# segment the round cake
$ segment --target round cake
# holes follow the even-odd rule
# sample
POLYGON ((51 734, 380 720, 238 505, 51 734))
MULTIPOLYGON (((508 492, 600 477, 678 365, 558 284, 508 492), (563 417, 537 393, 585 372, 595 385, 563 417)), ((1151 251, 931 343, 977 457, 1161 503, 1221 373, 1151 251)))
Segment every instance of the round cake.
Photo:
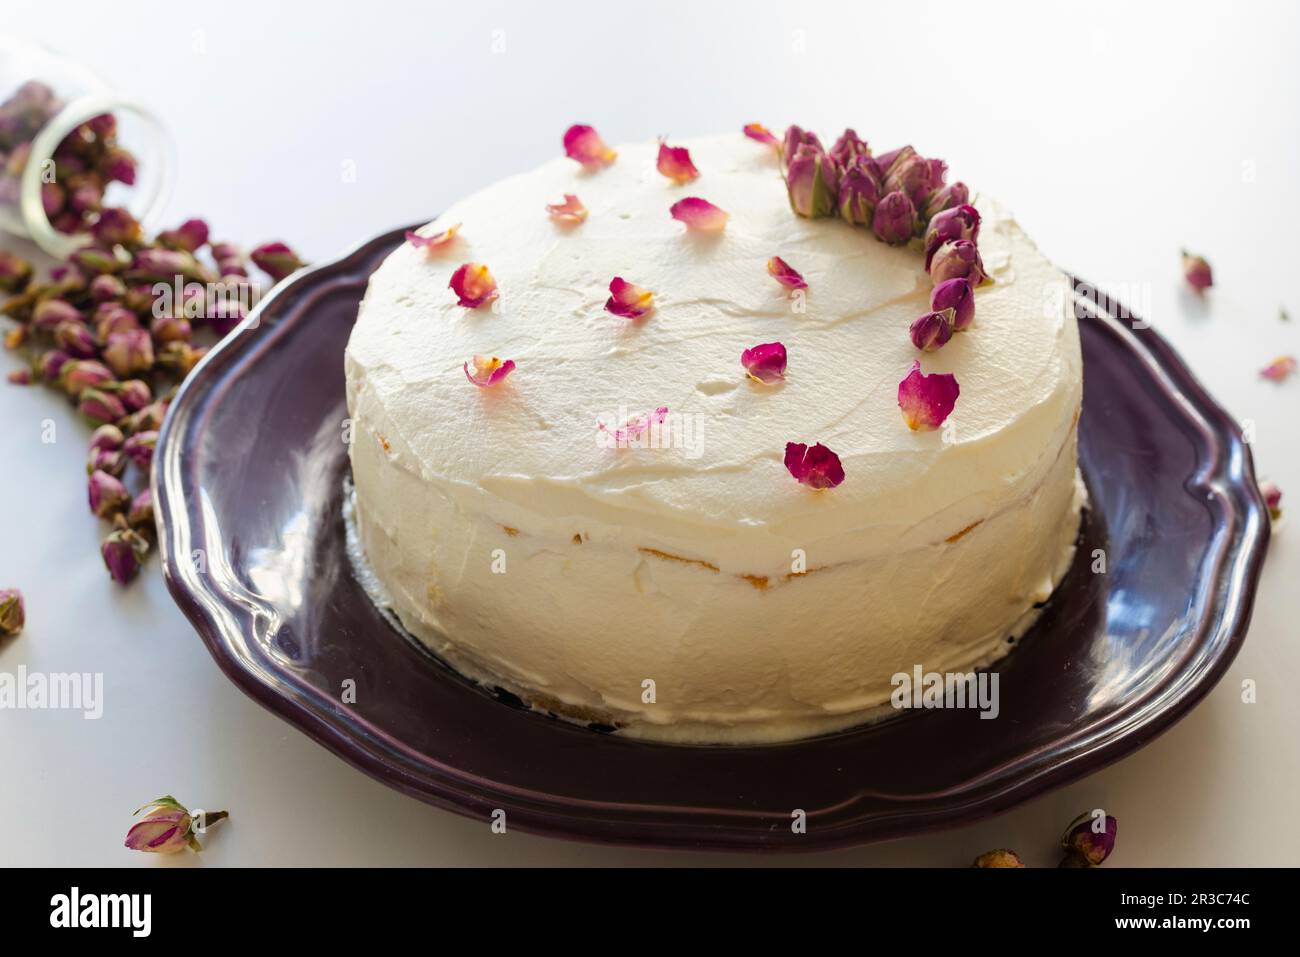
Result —
POLYGON ((365 558, 402 626, 465 676, 512 692, 539 709, 639 736, 686 742, 782 741, 863 722, 889 703, 900 673, 971 671, 1007 653, 1070 565, 1084 496, 1075 461, 1082 361, 1069 284, 1003 209, 978 194, 978 250, 987 279, 974 285, 974 321, 935 348, 908 332, 934 305, 921 223, 911 244, 891 245, 839 216, 797 216, 790 153, 737 133, 686 141, 688 173, 673 177, 656 141, 603 150, 585 164, 564 156, 467 197, 394 252, 372 277, 345 355, 356 525, 365 558), (924 428, 901 407, 906 379, 951 384, 955 402, 939 427, 924 428), (781 344, 781 369, 755 368, 749 349, 781 344), (706 226, 679 213, 686 198, 708 200, 706 226))

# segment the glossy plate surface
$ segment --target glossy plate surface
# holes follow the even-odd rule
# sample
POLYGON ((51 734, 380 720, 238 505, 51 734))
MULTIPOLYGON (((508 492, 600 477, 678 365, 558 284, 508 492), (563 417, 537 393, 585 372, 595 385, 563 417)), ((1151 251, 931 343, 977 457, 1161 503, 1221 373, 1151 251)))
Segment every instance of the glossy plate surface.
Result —
POLYGON ((1115 318, 1120 307, 1078 284, 1086 385, 1079 454, 1093 498, 1075 565, 1020 648, 999 664, 1001 717, 983 722, 973 710, 912 713, 873 726, 777 746, 686 748, 637 742, 548 719, 468 683, 404 640, 367 598, 351 571, 342 516, 346 460, 343 352, 368 275, 403 238, 397 230, 288 280, 189 379, 170 409, 156 455, 155 486, 164 568, 170 590, 221 668, 240 688, 349 762, 395 788, 444 808, 486 819, 498 807, 521 830, 597 841, 698 848, 812 849, 858 843, 971 821, 1095 770, 1147 743, 1192 707, 1222 675, 1244 638, 1269 529, 1247 449, 1232 419, 1207 395, 1159 335, 1115 318), (808 833, 794 837, 789 826, 794 807, 808 812, 808 833), (1106 573, 1092 574, 1093 549, 1105 549, 1106 573), (356 682, 356 704, 340 700, 347 679, 356 682))

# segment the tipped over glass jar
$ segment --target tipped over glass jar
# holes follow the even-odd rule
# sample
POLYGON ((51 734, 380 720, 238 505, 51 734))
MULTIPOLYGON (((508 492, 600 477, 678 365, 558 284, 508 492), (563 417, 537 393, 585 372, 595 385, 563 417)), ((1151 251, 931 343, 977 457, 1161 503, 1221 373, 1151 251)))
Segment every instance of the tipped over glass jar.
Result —
POLYGON ((103 208, 124 207, 148 227, 165 203, 174 167, 174 146, 158 120, 142 106, 116 94, 104 81, 84 67, 28 41, 0 33, 0 230, 31 240, 55 258, 63 258, 86 243, 86 235, 103 208))

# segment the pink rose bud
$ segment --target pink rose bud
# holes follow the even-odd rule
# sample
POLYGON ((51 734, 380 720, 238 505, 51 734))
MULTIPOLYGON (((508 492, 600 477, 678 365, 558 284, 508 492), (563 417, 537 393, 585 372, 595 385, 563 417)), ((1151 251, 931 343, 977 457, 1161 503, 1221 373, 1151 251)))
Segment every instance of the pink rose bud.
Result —
POLYGON ((848 167, 853 160, 860 156, 870 157, 870 150, 867 143, 859 137, 853 129, 847 127, 830 149, 829 154, 842 169, 848 167))
POLYGON ((1202 293, 1213 285, 1211 266, 1203 257, 1182 251, 1183 270, 1186 281, 1197 293, 1202 293))
POLYGON ((98 352, 93 334, 84 321, 78 319, 65 321, 59 324, 54 331, 55 345, 61 350, 78 359, 89 359, 94 357, 98 352))
POLYGON ((110 391, 120 399, 128 412, 135 412, 150 404, 153 398, 149 384, 139 379, 132 379, 114 385, 110 388, 106 386, 106 391, 110 391))
POLYGON ((113 580, 124 585, 133 579, 148 551, 148 541, 137 533, 128 528, 115 530, 105 538, 101 545, 101 557, 113 580))
POLYGON ((886 193, 896 191, 903 191, 917 208, 922 208, 930 194, 941 187, 947 166, 940 160, 931 160, 912 152, 898 158, 884 178, 883 189, 886 193))
POLYGON ((174 341, 188 342, 192 334, 192 327, 190 321, 179 316, 167 315, 154 318, 150 325, 150 332, 155 342, 160 345, 174 341))
POLYGON ((124 453, 119 450, 99 449, 92 449, 87 455, 87 474, 90 475, 97 471, 101 471, 120 479, 126 468, 128 461, 124 453))
POLYGON ((934 216, 930 221, 926 231, 925 240, 926 257, 925 265, 928 271, 934 254, 945 242, 960 240, 977 241, 980 227, 980 215, 974 207, 967 204, 963 204, 954 208, 942 211, 934 216))
POLYGON ((105 518, 128 507, 130 496, 122 482, 114 476, 103 471, 95 471, 89 476, 88 489, 88 499, 91 512, 101 518, 105 518))
POLYGON ((0 633, 7 637, 17 636, 22 630, 25 624, 25 609, 23 597, 20 591, 16 589, 0 589, 0 633))
POLYGON ((63 188, 57 183, 51 182, 42 184, 41 189, 41 200, 43 211, 48 218, 53 219, 62 211, 66 200, 66 194, 63 188))
POLYGON ((114 147, 108 151, 100 166, 100 171, 108 180, 121 182, 127 185, 135 185, 137 164, 134 156, 126 150, 119 147, 114 147))
MULTIPOLYGON (((130 829, 126 837, 125 846, 129 849, 153 853, 175 853, 188 848, 197 852, 201 850, 196 834, 194 816, 172 796, 166 795, 137 810, 136 816, 145 811, 145 816, 130 829)), ((203 813, 204 828, 230 816, 226 811, 203 813)))
POLYGON ((131 310, 115 302, 103 303, 96 308, 92 318, 95 325, 96 335, 100 342, 107 342, 110 335, 115 333, 136 330, 140 328, 140 322, 135 313, 131 310))
POLYGON ((96 428, 92 434, 89 446, 91 450, 102 450, 115 451, 121 448, 125 440, 124 434, 117 426, 110 424, 105 424, 96 428))
POLYGON ((881 171, 882 178, 890 172, 896 163, 916 153, 912 146, 908 145, 879 155, 875 157, 881 171))
POLYGON ((32 313, 32 324, 35 329, 52 334, 58 326, 66 321, 78 322, 82 320, 81 312, 67 302, 53 297, 37 304, 32 313))
POLYGON ((969 189, 964 183, 956 182, 936 191, 927 201, 923 214, 924 220, 929 221, 939 213, 949 209, 969 203, 969 189))
POLYGON ((0 249, 0 292, 11 293, 21 292, 27 285, 33 273, 33 269, 30 263, 13 253, 0 249))
POLYGON ((37 361, 37 369, 46 383, 54 383, 58 381, 64 367, 72 359, 68 354, 60 350, 51 350, 43 353, 37 361))
POLYGON ((841 177, 839 189, 839 211, 842 218, 850 224, 870 226, 876 206, 881 197, 880 184, 873 171, 869 156, 860 156, 850 160, 841 177))
MULTIPOLYGON (((115 378, 111 370, 98 361, 90 360, 69 360, 62 365, 59 371, 59 383, 66 392, 74 398, 79 398, 86 389, 96 389, 113 382, 115 378)), ((110 421, 118 417, 113 416, 104 421, 110 421)))
POLYGON ((973 289, 969 281, 963 277, 957 277, 943 282, 934 287, 931 294, 931 309, 938 311, 951 310, 953 314, 953 331, 962 331, 969 327, 974 318, 974 300, 973 289))
POLYGON ((131 214, 124 209, 116 208, 109 208, 101 211, 97 220, 91 228, 92 235, 96 241, 105 246, 111 246, 117 244, 132 246, 141 242, 142 232, 140 225, 131 214))
POLYGON ((911 341, 917 349, 928 352, 936 351, 949 341, 953 333, 953 312, 950 308, 940 311, 933 311, 922 315, 912 322, 909 329, 911 341))
POLYGON ((1273 521, 1279 520, 1282 514, 1281 503, 1283 495, 1281 488, 1274 482, 1270 480, 1264 480, 1259 483, 1259 489, 1273 521))
POLYGON ((1061 862, 1061 867, 1094 867, 1103 863, 1113 851, 1117 835, 1117 820, 1112 816, 1096 817, 1091 813, 1084 813, 1075 819, 1067 829, 1061 841, 1067 857, 1061 862))
POLYGON ((157 241, 167 248, 183 250, 192 253, 196 252, 208 242, 209 234, 209 228, 205 221, 198 219, 189 219, 175 229, 160 232, 157 237, 157 241))
POLYGON ((154 249, 141 249, 136 253, 131 269, 142 277, 153 282, 174 282, 177 275, 187 280, 204 281, 209 278, 205 270, 191 253, 182 250, 154 249))
POLYGON ((873 217, 872 226, 873 231, 880 240, 893 245, 906 244, 914 234, 917 220, 915 206, 904 192, 896 190, 885 195, 878 204, 873 217))
POLYGON ((81 214, 93 213, 99 209, 103 198, 103 188, 93 183, 88 182, 77 186, 68 197, 68 205, 75 212, 81 214))
POLYGON ((127 291, 125 283, 118 277, 114 275, 97 275, 89 284, 88 290, 91 300, 98 304, 119 300, 127 291))
POLYGON ((128 525, 134 529, 152 530, 155 525, 154 512, 151 491, 146 488, 137 495, 132 501, 127 516, 128 525))
POLYGON ((293 251, 284 243, 279 241, 262 244, 251 251, 250 257, 254 264, 269 276, 275 282, 279 282, 305 265, 293 251))
POLYGON ((112 333, 108 336, 103 353, 103 361, 120 377, 148 371, 154 366, 154 354, 152 341, 148 332, 142 329, 135 329, 112 333))
POLYGON ((968 240, 958 240, 945 243, 936 252, 931 261, 929 269, 933 283, 937 285, 954 278, 966 278, 973 287, 981 284, 987 278, 976 244, 968 240))
POLYGON ((115 422, 123 417, 126 413, 125 405, 114 395, 97 389, 89 388, 82 391, 79 400, 79 411, 92 422, 101 423, 115 422))
POLYGON ((815 147, 817 151, 823 151, 821 143, 816 134, 805 131, 797 125, 791 125, 784 133, 781 148, 783 173, 787 173, 789 165, 801 145, 808 145, 815 147))
POLYGON ((152 462, 158 435, 157 431, 151 430, 135 432, 125 440, 123 447, 124 454, 140 469, 147 472, 152 462))
POLYGON ((31 385, 33 380, 33 374, 31 368, 20 368, 10 371, 7 375, 7 380, 9 384, 21 386, 31 385))
POLYGON ((790 160, 787 172, 787 186, 791 207, 799 215, 808 218, 819 218, 834 215, 837 211, 839 172, 833 161, 817 147, 809 144, 802 144, 790 160))

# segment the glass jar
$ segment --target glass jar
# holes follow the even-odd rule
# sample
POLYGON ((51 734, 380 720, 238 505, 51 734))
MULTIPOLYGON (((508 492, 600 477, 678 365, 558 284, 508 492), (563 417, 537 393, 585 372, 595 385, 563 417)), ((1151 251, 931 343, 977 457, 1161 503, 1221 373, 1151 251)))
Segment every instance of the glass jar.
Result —
POLYGON ((53 257, 62 258, 86 243, 86 232, 92 227, 100 208, 124 207, 148 229, 164 205, 170 190, 175 162, 174 146, 158 120, 143 107, 114 93, 103 80, 89 70, 32 42, 0 34, 0 230, 32 240, 53 257))

